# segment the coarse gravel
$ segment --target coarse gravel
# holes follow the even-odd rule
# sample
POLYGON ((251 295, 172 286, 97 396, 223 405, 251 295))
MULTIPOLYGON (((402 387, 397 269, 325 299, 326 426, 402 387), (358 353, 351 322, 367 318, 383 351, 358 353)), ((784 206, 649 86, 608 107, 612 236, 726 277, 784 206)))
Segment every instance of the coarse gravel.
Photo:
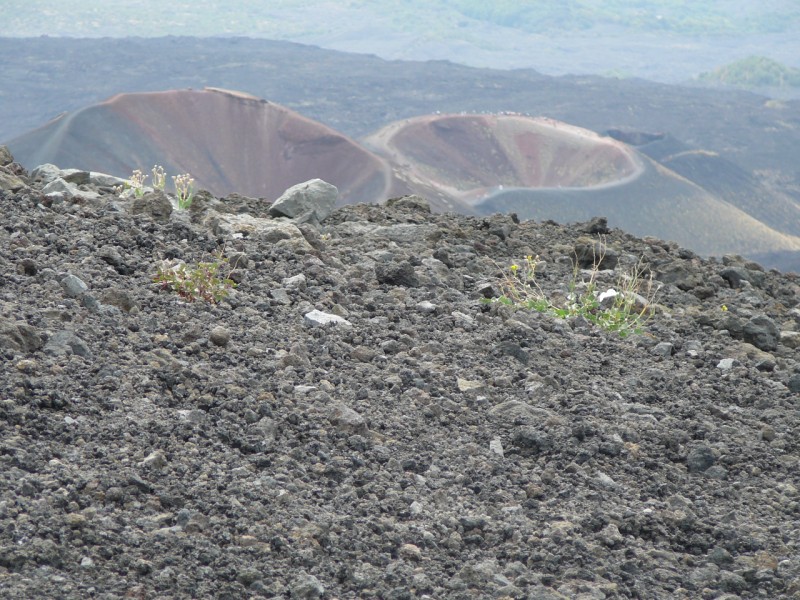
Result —
POLYGON ((0 193, 0 595, 6 599, 375 598, 689 599, 800 598, 800 339, 800 284, 797 275, 768 271, 739 257, 703 258, 677 244, 606 229, 602 220, 570 225, 517 220, 512 214, 476 217, 431 213, 422 198, 339 208, 317 225, 269 215, 269 202, 234 195, 220 199, 200 193, 189 211, 178 211, 158 193, 124 199, 112 187, 85 188, 79 195, 45 194, 27 172, 13 164, 3 167, 25 184, 0 193), (537 282, 551 299, 568 294, 574 259, 588 244, 602 243, 617 265, 597 276, 606 285, 640 262, 657 283, 656 311, 641 334, 623 338, 579 318, 566 319, 482 300, 499 294, 498 277, 529 254, 543 261, 537 282), (238 285, 220 303, 187 300, 152 282, 160 261, 208 262, 221 247, 238 285))

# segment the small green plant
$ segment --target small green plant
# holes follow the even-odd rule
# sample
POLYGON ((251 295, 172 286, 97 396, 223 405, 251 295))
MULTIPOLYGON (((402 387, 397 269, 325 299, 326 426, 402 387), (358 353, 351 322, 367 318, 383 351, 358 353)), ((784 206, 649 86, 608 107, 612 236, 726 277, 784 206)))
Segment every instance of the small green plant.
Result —
POLYGON ((619 278, 615 289, 611 288, 603 292, 599 291, 597 277, 603 256, 596 257, 587 281, 579 281, 580 270, 576 259, 566 298, 556 301, 549 299, 542 290, 536 278, 537 268, 541 262, 538 257, 527 256, 521 264, 512 264, 500 280, 501 296, 491 299, 485 299, 486 303, 497 302, 517 308, 530 309, 565 319, 579 316, 605 330, 616 332, 622 337, 642 333, 643 326, 654 314, 653 304, 657 290, 654 289, 652 275, 645 277, 642 263, 637 264, 632 270, 619 278))
POLYGON ((229 265, 229 259, 223 256, 223 249, 219 249, 213 256, 214 260, 210 262, 201 262, 191 267, 181 262, 164 261, 158 266, 156 275, 152 278, 154 282, 160 284, 162 289, 173 291, 190 302, 201 299, 211 303, 218 303, 227 296, 229 289, 238 286, 229 276, 235 265, 227 269, 227 275, 219 274, 224 265, 229 265))
POLYGON ((146 180, 146 175, 141 170, 137 169, 132 172, 131 178, 125 182, 119 192, 128 189, 132 190, 136 198, 140 198, 145 194, 144 184, 146 180))
POLYGON ((193 189, 194 179, 188 174, 177 175, 172 177, 175 188, 178 201, 178 207, 181 209, 187 209, 190 207, 194 197, 194 187, 193 189))

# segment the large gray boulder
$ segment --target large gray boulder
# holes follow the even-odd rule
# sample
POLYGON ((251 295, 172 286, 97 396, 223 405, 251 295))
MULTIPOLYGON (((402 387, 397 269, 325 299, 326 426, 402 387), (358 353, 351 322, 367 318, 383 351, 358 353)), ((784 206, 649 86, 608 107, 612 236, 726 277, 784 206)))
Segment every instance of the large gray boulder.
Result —
POLYGON ((270 216, 282 216, 313 223, 322 221, 333 212, 338 196, 338 190, 335 186, 320 179, 314 179, 293 186, 286 190, 272 205, 269 210, 270 216))

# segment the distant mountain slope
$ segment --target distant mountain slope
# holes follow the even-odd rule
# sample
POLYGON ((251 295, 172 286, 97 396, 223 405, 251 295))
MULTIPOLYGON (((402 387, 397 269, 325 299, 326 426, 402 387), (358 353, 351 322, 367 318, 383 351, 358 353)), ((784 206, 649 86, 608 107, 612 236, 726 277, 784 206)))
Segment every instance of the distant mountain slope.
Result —
POLYGON ((681 0, 563 0, 556 2, 505 0, 429 0, 334 2, 327 0, 272 0, 268 2, 199 0, 189 3, 171 3, 158 0, 129 0, 125 2, 98 2, 91 0, 4 0, 0 5, 1 35, 18 37, 61 36, 76 37, 241 36, 292 41, 338 50, 376 55, 389 60, 449 60, 456 63, 495 68, 533 68, 549 74, 614 74, 672 83, 681 82, 750 54, 761 54, 799 68, 796 41, 800 35, 800 10, 795 0, 706 0, 698 3, 681 0))
POLYGON ((717 68, 710 72, 701 74, 697 77, 698 81, 714 85, 737 87, 745 89, 782 88, 800 88, 800 69, 790 67, 768 58, 761 56, 751 56, 717 68))
POLYGON ((376 57, 329 51, 293 43, 246 39, 170 38, 155 39, 95 40, 0 38, 0 55, 4 57, 3 76, 0 80, 0 140, 7 140, 31 130, 64 111, 75 111, 119 93, 212 86, 240 90, 275 101, 354 138, 368 134, 393 121, 424 114, 510 111, 553 118, 599 132, 613 128, 665 132, 695 147, 714 151, 748 170, 767 168, 781 170, 794 177, 797 170, 795 156, 800 143, 800 101, 775 102, 747 93, 664 85, 641 80, 594 77, 549 77, 530 70, 507 71, 471 68, 444 62, 385 61, 376 57))

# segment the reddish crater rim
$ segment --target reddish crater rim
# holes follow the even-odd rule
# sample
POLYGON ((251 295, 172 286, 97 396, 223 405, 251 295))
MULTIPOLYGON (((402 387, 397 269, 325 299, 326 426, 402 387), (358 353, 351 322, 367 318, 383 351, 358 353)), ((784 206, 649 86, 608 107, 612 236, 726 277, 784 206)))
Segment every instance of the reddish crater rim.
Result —
POLYGON ((365 144, 398 166, 398 175, 413 188, 436 189, 445 194, 466 202, 476 202, 502 188, 555 188, 588 189, 618 185, 631 181, 643 172, 643 164, 631 148, 615 139, 601 136, 591 131, 547 118, 505 113, 497 115, 428 115, 393 123, 367 138, 365 144))

